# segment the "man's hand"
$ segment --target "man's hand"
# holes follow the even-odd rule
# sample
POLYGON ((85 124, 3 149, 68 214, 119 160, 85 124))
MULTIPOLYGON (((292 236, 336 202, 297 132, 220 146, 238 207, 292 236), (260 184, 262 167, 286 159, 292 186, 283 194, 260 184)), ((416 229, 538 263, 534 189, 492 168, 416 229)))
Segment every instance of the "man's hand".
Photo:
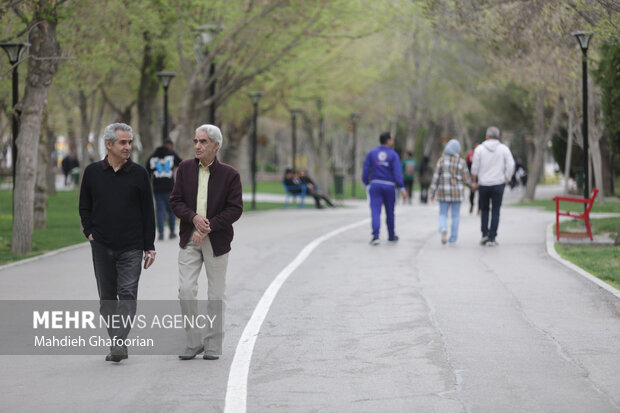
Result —
POLYGON ((199 215, 195 215, 193 219, 193 223, 197 231, 203 234, 207 234, 211 231, 210 224, 209 220, 205 217, 203 217, 199 215))
POLYGON ((435 196, 433 195, 431 196, 430 197, 430 201, 433 202, 434 202, 435 198, 435 196))
POLYGON ((153 263, 155 259, 156 253, 156 251, 152 250, 147 250, 149 251, 145 251, 144 260, 145 258, 144 267, 145 270, 149 268, 153 263))
POLYGON ((93 241, 94 239, 92 235, 93 234, 89 234, 88 239, 89 241, 93 241))
POLYGON ((401 194, 403 199, 407 199, 407 193, 405 189, 401 189, 400 192, 401 190, 401 194))
POLYGON ((201 243, 208 234, 209 233, 202 233, 197 230, 195 230, 192 235, 192 243, 193 241, 196 245, 197 244, 201 243))

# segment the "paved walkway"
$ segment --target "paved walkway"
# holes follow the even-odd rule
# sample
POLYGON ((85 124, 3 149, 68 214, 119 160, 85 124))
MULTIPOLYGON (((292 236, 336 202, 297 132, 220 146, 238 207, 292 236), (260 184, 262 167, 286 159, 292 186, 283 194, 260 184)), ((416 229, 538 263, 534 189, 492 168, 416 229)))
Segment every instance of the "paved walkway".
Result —
MULTIPOLYGON (((459 241, 455 247, 441 245, 437 231, 437 204, 397 206, 398 245, 388 245, 384 231, 381 246, 369 246, 368 208, 364 202, 352 202, 345 208, 318 210, 313 208, 246 213, 237 225, 228 274, 228 301, 224 355, 219 361, 180 361, 174 356, 132 356, 118 365, 103 362, 104 356, 0 356, 1 411, 130 411, 147 412, 225 411, 225 400, 244 400, 247 411, 308 412, 615 412, 620 411, 620 299, 550 257, 546 251, 547 225, 554 220, 554 213, 507 205, 503 208, 497 248, 479 246, 479 218, 462 211, 459 241), (239 365, 232 365, 237 345, 263 294, 293 261, 295 265, 273 299, 251 349, 246 394, 229 385, 229 375, 239 374, 239 365), (359 224, 318 243, 310 244, 336 228, 359 224), (302 259, 297 255, 311 244, 314 249, 302 259)), ((84 246, 0 271, 0 299, 97 299, 89 248, 84 246)), ((176 242, 157 242, 158 261, 141 276, 140 299, 177 299, 176 242)), ((507 192, 507 204, 519 196, 507 192)))

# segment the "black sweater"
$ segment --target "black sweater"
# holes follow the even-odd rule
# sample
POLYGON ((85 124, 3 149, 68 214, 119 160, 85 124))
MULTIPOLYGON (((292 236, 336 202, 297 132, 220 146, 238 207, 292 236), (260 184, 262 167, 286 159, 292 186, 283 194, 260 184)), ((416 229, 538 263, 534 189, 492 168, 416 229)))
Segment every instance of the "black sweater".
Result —
POLYGON ((147 171, 141 166, 129 160, 116 172, 109 164, 106 156, 104 160, 92 163, 85 170, 80 191, 79 210, 84 233, 87 237, 91 234, 96 241, 115 251, 121 252, 135 249, 142 250, 154 250, 155 225, 152 192, 147 171))

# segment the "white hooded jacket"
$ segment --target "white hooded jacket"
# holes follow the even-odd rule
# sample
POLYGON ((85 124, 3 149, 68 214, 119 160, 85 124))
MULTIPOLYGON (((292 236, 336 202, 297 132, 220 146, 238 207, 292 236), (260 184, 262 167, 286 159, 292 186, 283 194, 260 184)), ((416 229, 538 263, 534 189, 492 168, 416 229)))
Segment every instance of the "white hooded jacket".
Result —
POLYGON ((488 139, 475 149, 471 170, 472 175, 476 175, 479 186, 490 186, 504 184, 510 180, 514 172, 515 163, 509 148, 496 139, 488 139))

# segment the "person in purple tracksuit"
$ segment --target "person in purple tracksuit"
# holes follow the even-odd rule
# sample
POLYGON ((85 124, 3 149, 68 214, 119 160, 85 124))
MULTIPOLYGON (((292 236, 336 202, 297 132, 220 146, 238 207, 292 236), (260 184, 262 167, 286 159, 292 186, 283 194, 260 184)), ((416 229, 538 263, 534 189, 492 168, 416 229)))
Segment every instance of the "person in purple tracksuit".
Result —
POLYGON ((398 241, 398 237, 395 233, 394 224, 394 208, 397 188, 399 188, 404 200, 407 197, 402 176, 400 159, 398 153, 393 150, 394 140, 388 131, 380 134, 380 145, 369 151, 364 162, 362 179, 367 188, 370 203, 372 222, 372 237, 370 245, 379 245, 379 237, 381 208, 385 204, 386 216, 386 222, 388 230, 388 241, 393 242, 398 241))

